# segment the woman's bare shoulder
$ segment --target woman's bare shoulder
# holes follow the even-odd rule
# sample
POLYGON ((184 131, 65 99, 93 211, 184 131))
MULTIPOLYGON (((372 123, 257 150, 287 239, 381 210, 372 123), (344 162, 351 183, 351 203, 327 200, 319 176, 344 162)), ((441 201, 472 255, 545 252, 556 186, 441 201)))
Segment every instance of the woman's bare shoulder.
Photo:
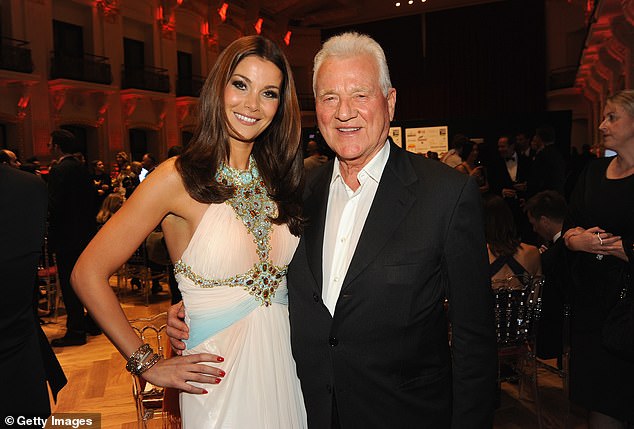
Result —
POLYGON ((537 247, 526 243, 521 243, 518 249, 518 252, 516 257, 521 264, 528 270, 531 275, 541 274, 541 256, 537 247))

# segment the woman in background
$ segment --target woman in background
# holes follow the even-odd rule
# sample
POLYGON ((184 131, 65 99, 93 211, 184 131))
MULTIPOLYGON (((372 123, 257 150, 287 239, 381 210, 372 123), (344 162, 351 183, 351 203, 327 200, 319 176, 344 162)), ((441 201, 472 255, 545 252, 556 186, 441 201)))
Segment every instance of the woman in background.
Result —
POLYGON ((604 118, 599 128, 606 148, 618 153, 615 157, 591 161, 578 179, 569 204, 569 216, 563 227, 566 246, 571 250, 571 340, 570 385, 571 399, 590 411, 588 422, 590 429, 622 429, 634 427, 634 363, 618 355, 603 345, 602 330, 609 311, 618 302, 622 290, 629 287, 629 294, 634 293, 631 283, 634 231, 634 90, 626 90, 609 97, 604 110, 604 118))
POLYGON ((96 217, 97 222, 100 227, 104 225, 121 207, 124 201, 122 196, 117 193, 111 193, 106 196, 96 217))
POLYGON ((457 170, 474 177, 480 189, 481 194, 487 192, 489 189, 484 167, 478 164, 478 159, 479 153, 478 146, 475 142, 468 140, 463 143, 460 155, 462 162, 454 168, 457 170))
POLYGON ((538 249, 534 246, 520 242, 511 210, 502 197, 494 194, 484 195, 485 234, 489 256, 490 270, 490 276, 492 281, 508 279, 512 275, 527 275, 532 276, 541 275, 541 261, 538 249))

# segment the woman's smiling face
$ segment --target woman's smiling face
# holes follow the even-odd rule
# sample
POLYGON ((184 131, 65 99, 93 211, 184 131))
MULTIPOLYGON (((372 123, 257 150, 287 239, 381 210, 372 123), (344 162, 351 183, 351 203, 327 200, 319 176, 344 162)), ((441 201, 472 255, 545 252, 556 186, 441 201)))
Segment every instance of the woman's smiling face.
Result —
POLYGON ((275 116, 280 103, 280 96, 282 81, 282 72, 276 65, 269 61, 256 56, 248 56, 239 62, 225 87, 224 96, 225 113, 229 124, 230 141, 232 145, 241 143, 252 143, 270 124, 275 116))

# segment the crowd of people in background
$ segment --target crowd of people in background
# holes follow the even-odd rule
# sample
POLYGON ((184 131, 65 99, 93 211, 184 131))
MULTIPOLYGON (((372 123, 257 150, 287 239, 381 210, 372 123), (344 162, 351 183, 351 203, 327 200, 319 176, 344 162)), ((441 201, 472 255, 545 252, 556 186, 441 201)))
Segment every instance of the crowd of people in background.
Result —
MULTIPOLYGON (((46 167, 34 156, 22 162, 14 152, 7 149, 0 150, 0 163, 35 175, 48 185, 48 198, 47 243, 50 252, 55 254, 62 295, 67 316, 65 336, 51 340, 54 347, 72 346, 86 344, 86 335, 100 335, 101 331, 88 314, 70 286, 70 275, 76 260, 99 228, 104 225, 131 195, 143 179, 154 170, 158 163, 157 158, 151 153, 145 153, 139 161, 131 161, 128 153, 121 151, 116 153, 112 168, 108 171, 103 160, 98 159, 87 162, 74 135, 69 131, 60 129, 52 131, 48 146, 52 159, 46 167)), ((152 292, 157 293, 163 289, 157 281, 153 281, 152 292)), ((169 149, 172 156, 181 152, 178 145, 169 149)), ((170 284, 176 296, 176 282, 172 274, 170 284)), ((133 284, 140 288, 140 279, 132 279, 133 284)))

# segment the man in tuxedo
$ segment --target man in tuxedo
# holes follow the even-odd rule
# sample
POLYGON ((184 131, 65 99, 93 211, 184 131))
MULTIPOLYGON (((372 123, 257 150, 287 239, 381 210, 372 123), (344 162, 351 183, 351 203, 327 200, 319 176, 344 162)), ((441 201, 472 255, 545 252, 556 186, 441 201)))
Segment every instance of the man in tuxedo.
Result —
POLYGON ((509 135, 501 135, 498 140, 497 145, 499 157, 489 169, 489 185, 492 192, 502 196, 511 210, 517 228, 523 241, 534 245, 538 239, 534 234, 522 207, 525 201, 527 186, 527 182, 530 172, 530 167, 531 163, 530 159, 519 153, 516 149, 516 141, 509 135))
MULTIPOLYGON (((313 171, 306 187, 304 213, 308 222, 288 271, 289 308, 293 353, 302 387, 310 428, 491 428, 496 398, 497 349, 479 190, 475 180, 441 163, 403 150, 388 139, 389 126, 395 111, 396 90, 392 88, 383 50, 372 38, 354 33, 346 33, 328 40, 315 58, 313 83, 319 129, 329 147, 336 153, 336 159, 313 171), (451 346, 448 336, 448 321, 451 325, 451 346)), ((178 339, 188 336, 171 312, 169 335, 178 339)))
POLYGON ((526 204, 528 218, 536 233, 543 239, 545 244, 540 248, 542 267, 542 271, 545 277, 545 282, 542 294, 542 310, 539 323, 537 337, 537 355, 543 359, 550 359, 557 358, 560 364, 563 343, 562 339, 564 318, 564 306, 567 300, 566 246, 561 236, 563 224, 567 211, 567 206, 564 196, 554 190, 540 192, 529 199, 526 204))
POLYGON ((521 131, 515 134, 515 148, 518 154, 522 155, 531 161, 534 154, 531 148, 531 140, 527 133, 521 131))
POLYGON ((292 346, 311 428, 345 427, 382 428, 390 427, 469 428, 491 427, 494 409, 497 363, 492 297, 489 289, 487 252, 483 233, 479 189, 473 180, 440 163, 409 153, 386 138, 396 105, 396 90, 392 88, 383 50, 372 38, 354 33, 346 33, 327 40, 315 58, 313 84, 319 129, 337 158, 320 169, 308 182, 305 194, 306 229, 288 270, 292 346), (448 298, 448 318, 453 331, 450 348, 444 304, 448 298))
POLYGON ((40 326, 37 315, 37 304, 38 290, 36 282, 37 268, 44 240, 47 210, 47 192, 45 183, 37 176, 12 167, 7 163, 0 163, 0 253, 0 284, 5 305, 0 317, 0 419, 3 422, 6 416, 45 417, 50 415, 50 407, 47 380, 55 400, 59 391, 66 383, 66 378, 40 326))
POLYGON ((70 284, 70 275, 79 256, 96 232, 96 195, 90 174, 86 168, 74 155, 79 149, 74 136, 70 131, 60 129, 52 132, 49 147, 52 155, 58 159, 50 171, 48 181, 49 188, 50 244, 56 255, 59 279, 65 308, 67 313, 66 332, 63 337, 52 340, 51 345, 58 347, 81 345, 86 343, 86 333, 95 335, 101 332, 93 320, 88 316, 84 317, 84 308, 70 284))
POLYGON ((501 135, 498 139, 497 146, 499 157, 489 169, 489 182, 491 191, 502 196, 504 199, 522 199, 526 190, 526 183, 530 170, 530 160, 526 157, 516 151, 516 145, 514 139, 509 135, 501 135))

